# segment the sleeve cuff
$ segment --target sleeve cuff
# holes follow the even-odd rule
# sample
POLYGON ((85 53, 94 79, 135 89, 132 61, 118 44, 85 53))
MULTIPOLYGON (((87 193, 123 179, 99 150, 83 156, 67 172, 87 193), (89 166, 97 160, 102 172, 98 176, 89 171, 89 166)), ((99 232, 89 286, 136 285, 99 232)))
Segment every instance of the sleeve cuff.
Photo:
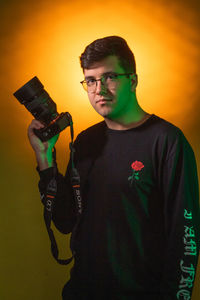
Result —
POLYGON ((57 168, 56 166, 47 168, 47 169, 40 171, 38 165, 36 169, 40 177, 41 182, 42 181, 49 182, 53 176, 54 177, 56 174, 57 176, 57 168))

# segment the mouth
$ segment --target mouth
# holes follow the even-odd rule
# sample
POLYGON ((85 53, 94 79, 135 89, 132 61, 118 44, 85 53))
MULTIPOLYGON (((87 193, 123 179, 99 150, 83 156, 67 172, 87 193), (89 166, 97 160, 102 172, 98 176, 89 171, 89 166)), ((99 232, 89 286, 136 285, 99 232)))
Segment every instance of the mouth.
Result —
POLYGON ((106 102, 110 102, 113 100, 109 98, 104 98, 106 97, 102 98, 96 101, 96 103, 103 104, 108 103, 106 102))

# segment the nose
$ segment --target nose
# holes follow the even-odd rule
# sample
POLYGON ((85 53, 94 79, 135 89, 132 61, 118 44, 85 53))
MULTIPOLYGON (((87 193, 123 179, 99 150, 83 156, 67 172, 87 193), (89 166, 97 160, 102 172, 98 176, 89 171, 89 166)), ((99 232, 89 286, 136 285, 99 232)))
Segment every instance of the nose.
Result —
POLYGON ((105 85, 102 81, 102 79, 98 79, 96 82, 96 93, 100 95, 103 95, 107 90, 105 85))

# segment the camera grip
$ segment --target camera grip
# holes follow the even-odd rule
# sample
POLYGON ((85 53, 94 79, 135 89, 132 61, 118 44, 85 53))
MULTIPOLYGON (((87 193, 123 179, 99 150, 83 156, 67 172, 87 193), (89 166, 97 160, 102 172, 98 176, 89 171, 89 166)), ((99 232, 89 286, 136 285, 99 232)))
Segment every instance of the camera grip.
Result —
POLYGON ((39 129, 34 129, 34 132, 37 137, 40 138, 41 141, 44 142, 48 140, 59 133, 63 130, 68 126, 69 126, 71 121, 71 117, 69 113, 67 112, 65 113, 61 113, 57 119, 53 121, 47 126, 43 128, 39 129))

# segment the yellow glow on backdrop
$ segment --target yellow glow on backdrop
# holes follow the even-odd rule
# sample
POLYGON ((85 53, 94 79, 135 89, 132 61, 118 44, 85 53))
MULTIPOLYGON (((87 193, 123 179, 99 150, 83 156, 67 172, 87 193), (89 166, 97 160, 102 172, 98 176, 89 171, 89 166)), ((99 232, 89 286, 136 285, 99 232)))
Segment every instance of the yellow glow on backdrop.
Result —
MULTIPOLYGON (((185 112, 189 113, 195 104, 196 99, 191 97, 197 89, 198 81, 192 80, 198 72, 197 57, 198 53, 194 43, 199 38, 197 29, 189 27, 184 18, 180 19, 176 13, 180 7, 174 7, 171 11, 162 5, 154 5, 153 13, 149 14, 152 5, 148 2, 136 3, 132 1, 125 1, 126 5, 120 5, 121 1, 112 1, 104 2, 92 5, 90 1, 75 1, 75 3, 66 3, 52 4, 26 16, 21 25, 20 31, 16 34, 14 42, 16 46, 20 44, 20 51, 15 54, 14 61, 18 65, 14 83, 16 87, 28 80, 35 74, 39 77, 61 110, 70 110, 74 117, 75 123, 78 116, 77 131, 100 119, 89 105, 86 95, 79 82, 83 77, 79 64, 79 57, 87 44, 97 38, 109 35, 120 35, 127 39, 128 43, 135 53, 139 79, 138 92, 139 100, 143 107, 150 112, 154 112, 172 120, 176 119, 180 124, 185 118, 185 112)), ((191 16, 182 7, 182 15, 190 20, 191 16)))
MULTIPOLYGON (((79 57, 89 43, 98 38, 110 35, 118 35, 124 37, 135 54, 139 81, 137 92, 139 102, 144 109, 165 118, 181 128, 189 139, 195 151, 198 163, 200 146, 199 131, 200 124, 199 111, 199 74, 200 64, 199 41, 199 9, 200 3, 194 0, 186 1, 140 0, 104 0, 100 1, 62 0, 23 0, 19 1, 9 0, 0 2, 0 48, 1 116, 0 120, 1 164, 3 191, 0 227, 3 228, 0 261, 2 270, 0 277, 1 284, 0 299, 31 300, 51 300, 60 299, 61 289, 69 276, 69 268, 63 268, 56 264, 50 254, 49 243, 42 216, 42 210, 37 189, 38 176, 35 171, 35 158, 29 145, 26 132, 32 116, 11 94, 34 76, 38 76, 45 88, 57 105, 59 112, 69 111, 73 117, 76 136, 81 130, 103 119, 90 106, 86 93, 79 82, 84 78, 79 63, 79 57)), ((57 147, 59 168, 64 173, 69 155, 68 151, 69 129, 60 136, 57 147)), ((199 300, 199 285, 197 283, 192 300, 199 300)), ((71 255, 66 250, 64 242, 64 257, 71 255)), ((198 271, 196 282, 200 280, 198 271)))

